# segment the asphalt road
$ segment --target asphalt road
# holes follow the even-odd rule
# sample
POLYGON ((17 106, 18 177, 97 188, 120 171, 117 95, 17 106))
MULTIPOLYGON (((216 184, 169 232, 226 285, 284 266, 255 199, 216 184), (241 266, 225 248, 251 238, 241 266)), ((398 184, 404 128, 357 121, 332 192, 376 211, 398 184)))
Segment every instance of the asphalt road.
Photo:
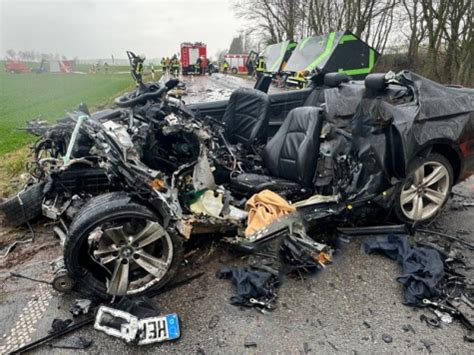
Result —
MULTIPOLYGON (((253 309, 243 309, 229 304, 229 298, 233 293, 233 287, 229 281, 216 279, 215 273, 221 264, 234 266, 245 265, 246 260, 229 252, 215 240, 202 240, 197 251, 181 269, 180 278, 204 271, 204 276, 153 299, 163 314, 178 313, 181 324, 181 338, 177 341, 138 348, 96 331, 89 326, 73 334, 94 341, 88 352, 97 354, 150 353, 204 354, 325 353, 445 353, 472 354, 473 346, 462 339, 470 333, 456 321, 434 330, 419 320, 422 314, 434 316, 429 310, 416 309, 402 305, 403 287, 394 280, 402 269, 394 262, 381 256, 367 255, 360 251, 361 239, 356 238, 342 245, 333 264, 315 275, 305 275, 304 282, 298 277, 286 277, 280 289, 276 308, 272 313, 262 314, 253 309)), ((49 227, 40 223, 34 227, 38 230, 36 244, 21 244, 6 258, 0 259, 0 337, 0 353, 13 350, 20 344, 46 335, 54 318, 70 318, 69 309, 75 296, 59 294, 46 285, 8 276, 11 271, 46 280, 52 278, 48 262, 60 254, 60 248, 49 232, 49 227)), ((436 223, 430 227, 455 235, 461 230, 464 238, 474 241, 474 208, 458 208, 458 202, 450 201, 436 223)), ((455 191, 474 199, 474 177, 456 187, 455 191)), ((66 354, 73 350, 55 349, 45 344, 34 352, 42 354, 66 354)), ((465 256, 472 266, 473 259, 471 252, 465 256)), ((22 234, 23 230, 0 232, 22 234)))

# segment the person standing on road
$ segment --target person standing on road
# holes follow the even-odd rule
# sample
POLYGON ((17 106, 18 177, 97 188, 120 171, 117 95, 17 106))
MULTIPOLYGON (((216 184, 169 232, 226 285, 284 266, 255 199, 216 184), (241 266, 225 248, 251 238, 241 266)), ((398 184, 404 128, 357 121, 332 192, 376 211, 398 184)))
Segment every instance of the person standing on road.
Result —
POLYGON ((152 65, 151 63, 150 68, 152 78, 153 82, 155 79, 155 71, 153 63, 152 65))
POLYGON ((226 60, 225 58, 222 65, 222 70, 224 74, 227 74, 228 72, 229 64, 226 60))
POLYGON ((143 83, 142 79, 143 71, 143 64, 146 58, 144 54, 140 54, 140 55, 134 57, 132 61, 132 68, 131 73, 133 78, 135 79, 137 86, 141 85, 143 83))
POLYGON ((201 65, 201 75, 205 75, 208 65, 208 60, 207 58, 203 56, 202 58, 201 65))
POLYGON ((179 60, 176 55, 174 55, 171 61, 172 71, 172 73, 174 76, 178 76, 179 74, 180 63, 179 60))
POLYGON ((258 62, 256 70, 257 79, 259 79, 263 74, 266 70, 266 67, 265 60, 264 56, 260 55, 258 59, 258 62))
POLYGON ((195 73, 199 75, 201 75, 202 67, 202 57, 198 57, 198 58, 195 65, 195 73))
POLYGON ((162 57, 162 59, 160 63, 162 68, 162 72, 164 76, 166 69, 166 61, 165 57, 162 57))
POLYGON ((168 76, 170 73, 171 61, 169 57, 166 57, 165 63, 166 73, 168 76))

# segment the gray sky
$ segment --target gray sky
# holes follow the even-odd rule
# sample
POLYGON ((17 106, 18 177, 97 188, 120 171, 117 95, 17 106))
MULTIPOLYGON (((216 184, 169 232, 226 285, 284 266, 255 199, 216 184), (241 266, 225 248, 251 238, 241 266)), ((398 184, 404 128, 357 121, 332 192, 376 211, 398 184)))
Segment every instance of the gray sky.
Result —
POLYGON ((208 55, 213 56, 219 50, 228 48, 232 39, 243 25, 242 21, 234 17, 230 0, 0 0, 0 53, 3 57, 7 49, 12 48, 16 50, 33 50, 45 53, 57 53, 68 57, 93 58, 108 58, 112 54, 117 58, 126 58, 125 50, 129 49, 137 53, 145 53, 148 58, 170 55, 179 51, 179 44, 184 41, 202 41, 208 45, 208 55))

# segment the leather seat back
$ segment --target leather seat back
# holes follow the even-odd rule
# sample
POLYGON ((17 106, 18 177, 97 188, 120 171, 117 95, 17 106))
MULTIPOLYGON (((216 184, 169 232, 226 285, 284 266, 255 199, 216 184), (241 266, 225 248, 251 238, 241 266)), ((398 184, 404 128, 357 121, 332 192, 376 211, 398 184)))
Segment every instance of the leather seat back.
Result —
POLYGON ((277 132, 267 144, 264 150, 264 164, 271 176, 287 179, 299 183, 304 186, 311 186, 316 169, 319 152, 320 135, 323 121, 321 108, 312 107, 300 107, 292 110, 288 115, 280 128, 277 132))
POLYGON ((258 90, 247 88, 239 88, 233 92, 230 98, 223 117, 223 121, 225 124, 225 131, 226 137, 231 144, 241 143, 248 147, 256 142, 266 143, 269 118, 270 101, 268 95, 258 90))

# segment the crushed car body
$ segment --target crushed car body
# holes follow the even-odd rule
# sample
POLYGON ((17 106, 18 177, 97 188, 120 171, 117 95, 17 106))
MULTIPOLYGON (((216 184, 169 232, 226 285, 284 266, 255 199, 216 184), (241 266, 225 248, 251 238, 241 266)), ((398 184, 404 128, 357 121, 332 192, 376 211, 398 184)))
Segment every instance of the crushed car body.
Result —
POLYGON ((28 130, 39 137, 33 148, 33 159, 29 166, 32 181, 23 191, 0 206, 5 221, 20 225, 42 214, 56 222, 55 231, 64 249, 64 266, 76 289, 85 294, 104 299, 116 296, 134 296, 165 285, 177 273, 183 257, 183 242, 199 233, 224 233, 226 241, 248 251, 278 237, 283 238, 282 249, 289 263, 305 261, 301 267, 320 268, 328 264, 332 254, 330 240, 337 227, 357 226, 378 216, 393 214, 404 223, 410 224, 435 218, 448 198, 452 185, 474 173, 474 90, 445 87, 408 71, 397 73, 371 74, 361 83, 338 73, 318 74, 309 88, 269 95, 254 89, 237 89, 227 101, 187 105, 180 99, 167 94, 180 84, 175 78, 165 83, 138 83, 137 90, 115 99, 118 108, 92 113, 83 105, 53 126, 38 120, 28 122, 28 130), (264 226, 246 233, 250 218, 265 220, 264 226))

